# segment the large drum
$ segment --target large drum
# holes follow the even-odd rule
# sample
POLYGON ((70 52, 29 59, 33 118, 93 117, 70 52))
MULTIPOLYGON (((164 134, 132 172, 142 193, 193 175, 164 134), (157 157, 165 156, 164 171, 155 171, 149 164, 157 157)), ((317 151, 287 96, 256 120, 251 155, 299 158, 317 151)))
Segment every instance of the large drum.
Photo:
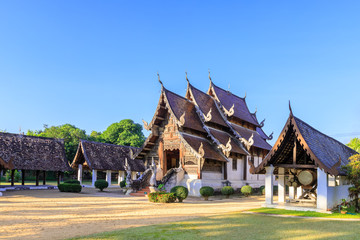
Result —
POLYGON ((299 182, 304 186, 309 186, 314 184, 316 180, 316 172, 309 170, 304 170, 299 173, 298 173, 297 177, 299 182))

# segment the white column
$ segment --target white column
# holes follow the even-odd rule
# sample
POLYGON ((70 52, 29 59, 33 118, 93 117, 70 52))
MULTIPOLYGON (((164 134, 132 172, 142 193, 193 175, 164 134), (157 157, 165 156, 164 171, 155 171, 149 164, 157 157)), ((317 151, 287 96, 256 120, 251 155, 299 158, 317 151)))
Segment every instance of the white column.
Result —
POLYGON ((318 209, 327 210, 328 206, 327 205, 327 198, 328 182, 327 175, 324 171, 319 168, 317 170, 317 207, 318 209))
POLYGON ((106 180, 108 183, 110 187, 111 184, 111 170, 107 170, 106 173, 106 180))
POLYGON ((93 168, 92 173, 92 186, 95 187, 95 182, 97 179, 97 170, 94 170, 93 168))
POLYGON ((265 178, 265 203, 268 204, 273 204, 273 172, 274 168, 271 164, 269 167, 265 167, 266 171, 265 178))
POLYGON ((286 194, 285 187, 285 169, 283 168, 279 168, 278 171, 278 202, 280 203, 284 203, 285 201, 285 192, 286 194))
POLYGON ((301 186, 299 187, 297 187, 296 192, 296 198, 299 199, 302 195, 303 191, 301 186))
POLYGON ((79 164, 78 167, 78 182, 79 180, 81 185, 82 183, 82 178, 83 168, 82 164, 79 164))
POLYGON ((289 186, 289 199, 295 199, 295 187, 291 186, 289 186))
POLYGON ((119 171, 118 174, 118 184, 120 184, 120 182, 124 180, 124 172, 123 171, 119 171))

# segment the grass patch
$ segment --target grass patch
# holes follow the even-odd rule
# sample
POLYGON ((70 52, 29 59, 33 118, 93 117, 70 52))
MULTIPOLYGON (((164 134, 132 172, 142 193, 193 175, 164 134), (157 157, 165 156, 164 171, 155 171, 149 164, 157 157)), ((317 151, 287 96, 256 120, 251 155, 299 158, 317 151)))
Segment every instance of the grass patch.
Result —
POLYGON ((132 228, 86 236, 73 239, 112 239, 110 240, 119 239, 290 239, 357 239, 360 233, 359 222, 333 221, 326 219, 280 218, 269 216, 256 215, 237 213, 227 214, 215 216, 198 218, 186 221, 132 228))
POLYGON ((268 214, 288 215, 294 216, 313 217, 333 218, 360 218, 360 214, 353 215, 349 214, 334 213, 330 214, 317 212, 313 211, 300 211, 290 210, 271 208, 261 208, 257 209, 253 209, 249 211, 254 212, 268 214))

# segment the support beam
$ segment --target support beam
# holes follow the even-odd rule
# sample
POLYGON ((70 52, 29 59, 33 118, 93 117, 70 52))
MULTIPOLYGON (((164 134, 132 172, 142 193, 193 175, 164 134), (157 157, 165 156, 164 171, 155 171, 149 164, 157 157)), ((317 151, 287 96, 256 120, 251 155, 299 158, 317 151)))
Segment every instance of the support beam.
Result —
POLYGON ((327 173, 326 173, 322 170, 319 167, 317 170, 317 207, 318 209, 327 210, 328 206, 327 207, 328 202, 327 200, 328 188, 328 184, 327 173))
POLYGON ((25 185, 25 170, 21 170, 22 176, 22 185, 25 185))
POLYGON ((294 137, 294 141, 293 156, 293 164, 296 165, 296 154, 297 150, 296 141, 296 134, 294 137))
POLYGON ((110 188, 111 182, 111 170, 107 170, 106 173, 106 180, 108 183, 110 188))
POLYGON ((81 184, 82 184, 82 180, 83 168, 82 164, 79 164, 78 167, 78 180, 80 183, 81 184))
POLYGON ((36 186, 39 186, 39 179, 40 171, 38 170, 36 170, 36 186))
POLYGON ((59 186, 61 178, 61 173, 59 170, 57 173, 57 183, 59 186))
POLYGON ((265 177, 265 203, 268 204, 273 204, 273 180, 274 182, 273 173, 274 168, 271 164, 269 167, 265 167, 266 172, 265 177))
POLYGON ((93 169, 92 172, 92 187, 95 187, 95 183, 97 179, 97 170, 93 169))
POLYGON ((43 185, 46 185, 46 171, 43 171, 43 185))
POLYGON ((15 169, 11 170, 11 186, 14 186, 14 177, 15 169))
POLYGON ((274 167, 290 168, 294 169, 301 168, 308 169, 310 168, 314 169, 318 168, 314 165, 310 165, 298 164, 274 164, 274 167))
POLYGON ((284 203, 285 201, 285 193, 286 195, 285 186, 285 169, 283 168, 279 168, 278 171, 278 202, 280 203, 284 203))

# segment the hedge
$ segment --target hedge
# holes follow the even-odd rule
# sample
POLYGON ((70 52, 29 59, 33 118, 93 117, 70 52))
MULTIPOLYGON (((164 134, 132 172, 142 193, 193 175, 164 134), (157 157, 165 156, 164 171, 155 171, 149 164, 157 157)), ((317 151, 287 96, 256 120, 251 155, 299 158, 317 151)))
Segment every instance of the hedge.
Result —
POLYGON ((76 184, 80 184, 80 181, 73 179, 72 180, 68 180, 63 183, 76 184))
POLYGON ((58 185, 58 188, 60 192, 73 192, 77 193, 81 192, 82 188, 83 187, 79 184, 67 183, 62 183, 58 185))
POLYGON ((150 202, 161 203, 172 203, 176 201, 176 197, 174 193, 158 192, 155 192, 148 194, 148 197, 150 202))

